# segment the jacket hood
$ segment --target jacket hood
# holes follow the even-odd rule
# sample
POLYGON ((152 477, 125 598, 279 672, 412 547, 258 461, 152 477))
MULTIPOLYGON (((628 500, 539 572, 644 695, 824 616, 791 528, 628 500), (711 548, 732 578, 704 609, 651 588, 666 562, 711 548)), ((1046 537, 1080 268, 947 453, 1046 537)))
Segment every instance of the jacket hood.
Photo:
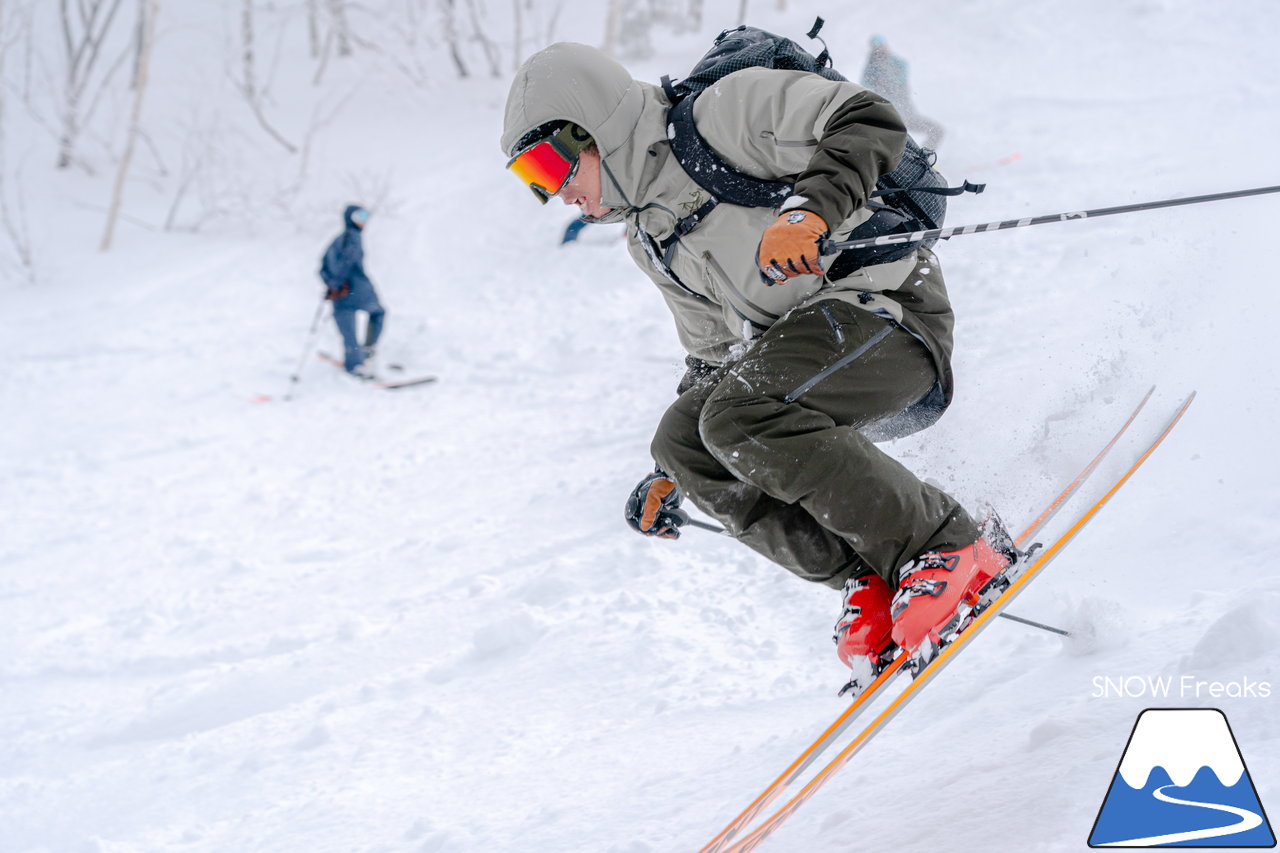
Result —
POLYGON ((348 229, 360 229, 353 220, 353 215, 358 211, 364 210, 360 205, 348 205, 345 209, 343 215, 344 226, 348 229))
POLYGON ((517 72, 508 96, 501 145, 508 157, 522 136, 546 122, 558 120, 572 120, 590 132, 605 158, 617 151, 629 138, 641 114, 643 97, 641 87, 624 67, 595 48, 580 44, 564 42, 551 45, 530 57, 517 72))
POLYGON ((619 221, 627 211, 636 209, 659 163, 649 150, 657 143, 666 148, 665 127, 667 103, 659 86, 635 80, 624 67, 595 48, 575 43, 556 43, 533 55, 515 76, 507 102, 502 145, 508 156, 523 135, 549 121, 570 120, 586 129, 597 143, 602 157, 602 203, 613 211, 598 220, 604 222, 619 221))

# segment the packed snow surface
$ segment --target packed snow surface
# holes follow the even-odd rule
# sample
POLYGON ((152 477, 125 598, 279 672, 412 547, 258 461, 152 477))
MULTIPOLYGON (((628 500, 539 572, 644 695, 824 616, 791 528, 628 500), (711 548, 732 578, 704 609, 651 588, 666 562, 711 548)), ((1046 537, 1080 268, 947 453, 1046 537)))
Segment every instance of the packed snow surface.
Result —
MULTIPOLYGON (((112 252, 97 253, 111 170, 55 172, 43 147, 24 164, 39 276, 5 275, 0 500, 0 850, 21 853, 427 851, 693 851, 712 838, 838 714, 844 673, 830 641, 839 595, 801 581, 726 538, 692 529, 675 543, 637 537, 621 519, 626 494, 652 467, 647 444, 680 376, 682 356, 665 306, 606 226, 561 249, 568 209, 539 205, 505 173, 498 141, 508 76, 457 81, 444 69, 424 87, 353 75, 350 97, 316 137, 303 192, 285 206, 238 205, 193 233, 160 229, 169 202, 132 182, 112 252), (389 311, 381 361, 440 376, 439 383, 392 393, 363 387, 306 354, 320 254, 352 200, 376 207, 366 235, 367 267, 389 311)), ((1276 693, 1179 692, 1182 681, 1279 684, 1278 486, 1275 231, 1280 195, 955 238, 937 248, 957 313, 955 405, 934 429, 886 447, 914 471, 949 488, 975 512, 991 503, 1014 525, 1027 521, 1098 449, 1152 384, 1158 390, 1129 437, 1071 507, 1083 507, 1193 388, 1199 396, 1177 431, 1012 609, 1076 632, 1068 642, 1010 622, 993 625, 762 849, 770 851, 1081 850, 1137 715, 1145 707, 1220 707, 1228 717, 1263 804, 1280 813, 1280 719, 1276 693), (1174 676, 1171 695, 1099 691, 1099 678, 1174 676)), ((1280 84, 1274 52, 1280 5, 1264 0, 1217 6, 1168 0, 972 0, 855 7, 794 1, 750 4, 752 23, 802 38, 819 11, 838 67, 856 77, 873 32, 910 60, 917 108, 946 125, 939 166, 951 180, 987 181, 987 192, 952 202, 949 225, 1279 184, 1280 84)), ((144 115, 155 122, 221 80, 219 31, 194 4, 166 4, 156 61, 175 70, 152 84, 144 115)), ((740 5, 708 2, 701 32, 661 38, 656 55, 627 63, 642 80, 687 69, 740 5)), ((558 36, 599 43, 603 11, 562 23, 558 36)), ((317 345, 332 352, 338 337, 324 316, 317 345)))

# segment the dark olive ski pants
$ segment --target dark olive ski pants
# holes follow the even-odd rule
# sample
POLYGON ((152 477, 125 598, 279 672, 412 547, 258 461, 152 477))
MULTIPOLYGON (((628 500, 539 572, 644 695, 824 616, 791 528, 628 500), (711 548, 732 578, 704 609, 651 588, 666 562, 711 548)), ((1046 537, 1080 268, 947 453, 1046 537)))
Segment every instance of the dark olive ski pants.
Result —
POLYGON ((926 550, 953 550, 975 541, 979 529, 954 498, 924 482, 862 435, 858 428, 896 415, 926 395, 937 382, 935 365, 923 344, 895 323, 838 300, 823 300, 790 313, 771 327, 739 361, 718 370, 682 394, 663 416, 652 445, 653 458, 697 507, 723 524, 735 538, 805 579, 840 588, 847 579, 872 568, 894 587, 899 567, 926 550))

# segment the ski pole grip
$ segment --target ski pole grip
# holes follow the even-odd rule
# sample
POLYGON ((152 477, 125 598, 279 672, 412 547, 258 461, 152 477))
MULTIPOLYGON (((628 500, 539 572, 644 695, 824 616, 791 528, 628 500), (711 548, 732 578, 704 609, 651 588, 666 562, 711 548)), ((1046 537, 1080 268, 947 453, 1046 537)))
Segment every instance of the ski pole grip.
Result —
POLYGON ((829 255, 836 254, 839 250, 829 238, 823 237, 818 240, 819 255, 829 255))

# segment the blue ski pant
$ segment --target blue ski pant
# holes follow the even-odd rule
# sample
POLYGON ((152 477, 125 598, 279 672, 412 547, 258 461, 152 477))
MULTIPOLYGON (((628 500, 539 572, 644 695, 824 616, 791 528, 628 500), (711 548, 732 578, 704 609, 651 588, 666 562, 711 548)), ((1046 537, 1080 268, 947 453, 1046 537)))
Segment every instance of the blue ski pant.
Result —
POLYGON ((335 305, 333 313, 334 320, 343 339, 344 349, 344 367, 349 372, 360 366, 366 358, 366 350, 375 346, 381 335, 384 323, 385 311, 375 300, 372 304, 366 303, 366 307, 360 308, 335 305), (368 316, 365 340, 362 346, 358 339, 356 313, 363 309, 368 316))

